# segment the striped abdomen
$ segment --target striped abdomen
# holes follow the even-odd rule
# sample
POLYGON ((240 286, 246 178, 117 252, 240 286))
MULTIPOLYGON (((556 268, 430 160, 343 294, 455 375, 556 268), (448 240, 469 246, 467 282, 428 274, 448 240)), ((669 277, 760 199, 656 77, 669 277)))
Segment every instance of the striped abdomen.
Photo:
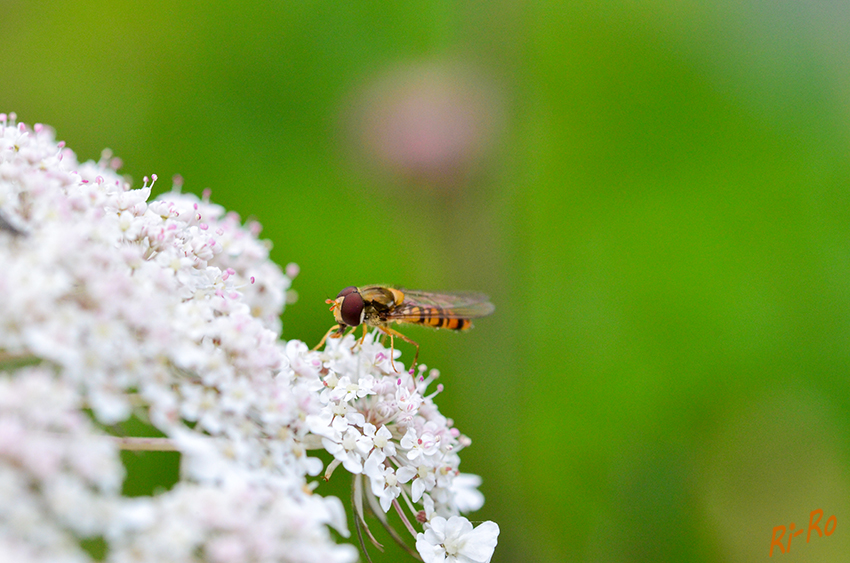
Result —
POLYGON ((456 330, 460 331, 472 328, 472 323, 469 319, 459 317, 454 311, 435 306, 403 305, 390 313, 388 320, 397 322, 419 324, 435 328, 442 329, 456 330))

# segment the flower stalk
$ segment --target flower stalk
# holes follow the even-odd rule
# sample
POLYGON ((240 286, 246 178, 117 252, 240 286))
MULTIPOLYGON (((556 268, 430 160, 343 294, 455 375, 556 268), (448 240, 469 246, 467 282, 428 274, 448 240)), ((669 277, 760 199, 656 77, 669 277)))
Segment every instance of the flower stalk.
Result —
POLYGON ((127 451, 154 451, 169 452, 180 451, 178 445, 172 440, 168 438, 146 437, 110 437, 117 445, 119 449, 127 451))

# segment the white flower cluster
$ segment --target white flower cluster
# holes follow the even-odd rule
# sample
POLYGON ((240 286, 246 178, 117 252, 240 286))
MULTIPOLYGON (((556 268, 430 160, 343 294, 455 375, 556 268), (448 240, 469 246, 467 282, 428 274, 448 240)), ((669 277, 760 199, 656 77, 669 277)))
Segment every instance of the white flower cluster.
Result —
MULTIPOLYGON (((83 539, 103 541, 108 561, 294 561, 350 562, 357 558, 353 546, 334 544, 328 526, 348 537, 344 511, 338 499, 312 494, 306 477, 321 474, 323 463, 306 452, 323 445, 335 458, 326 476, 338 465, 370 480, 366 497, 386 511, 402 496, 427 530, 483 503, 475 476, 458 475, 458 452, 467 442, 438 411, 425 391, 429 380, 395 372, 388 350, 368 336, 359 348, 351 337, 333 340, 324 352, 310 352, 301 341, 281 342, 279 319, 296 266, 287 267, 287 277, 268 258, 268 245, 258 239, 259 225, 243 225, 238 216, 197 197, 174 191, 150 202, 150 185, 134 190, 116 171, 120 163, 106 153, 99 163, 79 163, 47 127, 16 125, 13 116, 0 115, 0 499, 0 561, 89 561, 83 539), (124 474, 118 448, 136 449, 132 437, 114 438, 108 434, 131 417, 150 422, 181 455, 181 481, 172 489, 148 498, 121 497, 124 474)), ((492 524, 463 536, 482 562, 491 559, 498 528, 492 524)), ((417 547, 423 557, 454 556, 431 535, 418 534, 417 547)))
POLYGON ((14 377, 0 376, 0 520, 0 561, 82 561, 86 559, 75 537, 102 536, 116 506, 113 500, 119 495, 124 475, 116 444, 97 432, 93 424, 81 411, 81 398, 70 383, 56 377, 52 369, 41 367, 28 367, 18 370, 14 377))
MULTIPOLYGON (((299 354, 291 363, 295 366, 321 367, 321 412, 306 419, 312 433, 322 437, 322 446, 336 458, 328 472, 340 464, 352 474, 363 474, 369 478, 370 488, 385 513, 402 492, 402 485, 410 483, 410 499, 414 504, 424 500, 437 515, 450 516, 480 508, 485 499, 473 488, 465 495, 455 496, 454 489, 468 480, 459 477, 459 451, 471 441, 453 428, 450 420, 440 414, 426 390, 437 374, 435 369, 427 378, 422 376, 426 368, 420 365, 419 376, 414 376, 396 366, 382 345, 374 341, 377 333, 369 333, 358 345, 353 335, 331 340, 316 362, 304 348, 290 343, 290 351, 299 354), (457 501, 466 503, 458 507, 457 501)), ((303 375, 316 376, 314 370, 304 368, 303 375)))
MULTIPOLYGON (((322 354, 310 353, 302 343, 290 342, 287 348, 293 369, 302 377, 320 381, 322 410, 306 419, 312 434, 322 437, 322 445, 335 459, 326 472, 327 478, 339 464, 356 476, 355 494, 362 493, 375 513, 386 512, 393 506, 404 521, 405 516, 397 499, 402 498, 417 520, 426 524, 426 531, 417 535, 417 550, 426 561, 451 561, 460 553, 468 558, 457 561, 485 562, 491 559, 499 531, 495 523, 489 521, 473 531, 472 525, 458 514, 479 509, 485 501, 478 489, 480 477, 459 472, 459 451, 471 441, 452 426, 452 421, 440 414, 432 398, 443 389, 440 384, 432 395, 426 394, 427 388, 439 374, 434 369, 425 377, 426 366, 419 365, 419 375, 411 375, 378 341, 380 332, 365 334, 358 342, 352 333, 342 338, 331 339, 322 354), (459 528, 455 543, 439 540, 447 519, 459 528), (368 478, 368 488, 356 479, 361 476, 368 478), (422 509, 416 510, 415 503, 421 503, 422 509)), ((367 527, 362 508, 356 509, 359 524, 367 527)))

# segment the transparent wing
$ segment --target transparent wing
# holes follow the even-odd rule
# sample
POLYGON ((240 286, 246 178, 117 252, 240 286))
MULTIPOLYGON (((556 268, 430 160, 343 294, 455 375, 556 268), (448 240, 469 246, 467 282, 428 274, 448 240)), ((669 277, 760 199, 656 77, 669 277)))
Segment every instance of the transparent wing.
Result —
POLYGON ((388 320, 413 321, 420 319, 424 314, 441 318, 456 319, 470 319, 479 318, 491 314, 495 309, 488 296, 482 293, 474 292, 429 292, 399 288, 404 294, 404 300, 401 306, 394 309, 388 316, 388 320))

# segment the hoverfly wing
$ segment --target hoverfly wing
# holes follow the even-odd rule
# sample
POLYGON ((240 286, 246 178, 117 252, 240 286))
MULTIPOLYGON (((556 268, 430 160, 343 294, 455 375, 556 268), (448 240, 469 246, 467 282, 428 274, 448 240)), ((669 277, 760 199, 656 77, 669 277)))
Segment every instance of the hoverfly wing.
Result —
POLYGON ((436 307, 441 309, 462 310, 471 310, 476 317, 488 315, 493 312, 494 308, 487 295, 479 292, 431 292, 399 288, 404 294, 404 304, 408 304, 426 307, 436 307))
POLYGON ((420 324, 437 328, 446 328, 454 330, 465 330, 472 327, 470 319, 478 318, 491 314, 495 308, 487 296, 481 293, 469 292, 440 293, 400 289, 404 294, 404 300, 402 304, 391 311, 387 317, 388 321, 402 322, 420 324))

